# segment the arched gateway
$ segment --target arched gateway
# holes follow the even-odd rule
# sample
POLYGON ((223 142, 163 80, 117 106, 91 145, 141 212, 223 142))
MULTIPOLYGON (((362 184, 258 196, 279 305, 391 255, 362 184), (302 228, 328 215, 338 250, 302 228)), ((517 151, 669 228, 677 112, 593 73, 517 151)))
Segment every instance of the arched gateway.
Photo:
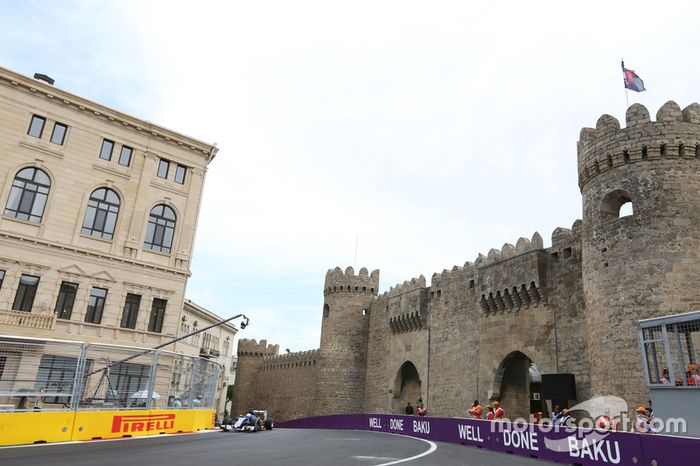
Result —
POLYGON ((396 413, 403 414, 408 401, 415 408, 417 401, 421 396, 421 379, 415 366, 411 361, 406 361, 401 367, 398 372, 395 380, 393 394, 394 392, 392 412, 396 413))
POLYGON ((499 366, 494 383, 493 398, 499 400, 506 411, 506 416, 512 420, 518 418, 528 419, 531 412, 531 400, 539 401, 541 389, 541 376, 537 367, 531 359, 520 351, 513 351, 504 358, 499 366))

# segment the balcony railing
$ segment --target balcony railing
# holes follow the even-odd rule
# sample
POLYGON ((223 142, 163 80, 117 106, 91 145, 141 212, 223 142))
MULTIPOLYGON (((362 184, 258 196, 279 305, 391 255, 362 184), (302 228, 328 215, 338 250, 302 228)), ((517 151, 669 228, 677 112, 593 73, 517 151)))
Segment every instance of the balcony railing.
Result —
POLYGON ((56 318, 55 314, 37 314, 29 312, 9 310, 0 310, 0 324, 12 325, 26 327, 46 329, 53 329, 56 318))

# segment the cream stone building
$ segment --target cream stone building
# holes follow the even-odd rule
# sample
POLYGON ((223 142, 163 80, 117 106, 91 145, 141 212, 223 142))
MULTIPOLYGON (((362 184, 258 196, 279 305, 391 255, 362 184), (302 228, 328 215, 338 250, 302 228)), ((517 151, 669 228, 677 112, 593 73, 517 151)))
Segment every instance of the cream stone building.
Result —
MULTIPOLYGON (((218 418, 223 419, 226 402, 227 387, 233 384, 235 375, 232 371, 233 365, 232 343, 237 330, 235 326, 229 322, 192 336, 178 342, 174 346, 174 350, 181 353, 199 356, 215 362, 222 366, 222 371, 216 398, 215 407, 218 418)), ((186 298, 181 318, 178 336, 188 335, 198 329, 202 329, 219 322, 222 318, 186 298)), ((182 391, 187 389, 182 378, 177 378, 178 386, 182 391)))
MULTIPOLYGON (((49 84, 0 67, 0 335, 6 335, 91 342, 150 348, 178 336, 205 174, 217 151, 215 145, 205 143, 60 90, 49 84)), ((0 380, 8 357, 3 355, 0 347, 0 380)), ((223 346, 226 337, 216 334, 223 346)))

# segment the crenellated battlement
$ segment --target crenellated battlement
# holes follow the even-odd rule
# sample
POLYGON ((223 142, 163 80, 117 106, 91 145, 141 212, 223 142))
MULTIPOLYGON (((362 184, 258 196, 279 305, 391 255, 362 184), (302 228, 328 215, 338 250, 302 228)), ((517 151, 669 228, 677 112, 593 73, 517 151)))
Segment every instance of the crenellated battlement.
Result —
POLYGON ((392 287, 388 291, 381 294, 380 298, 390 298, 398 296, 422 288, 426 288, 426 281, 425 276, 421 275, 417 278, 413 277, 410 281, 408 280, 403 282, 392 287))
POLYGON ((504 244, 500 250, 496 249, 491 249, 486 256, 480 253, 474 263, 475 267, 481 267, 499 262, 535 250, 543 249, 544 248, 542 236, 536 231, 530 239, 522 237, 517 241, 515 246, 509 243, 504 244))
POLYGON ((581 235, 582 221, 578 218, 572 225, 571 229, 560 227, 556 228, 551 234, 552 249, 558 249, 571 246, 572 244, 580 242, 581 235))
POLYGON ((620 123, 615 117, 605 114, 598 119, 595 128, 582 128, 577 146, 578 152, 579 187, 582 189, 592 179, 602 173, 626 164, 664 159, 700 159, 700 104, 694 103, 681 110, 676 102, 668 101, 658 110, 655 121, 651 121, 648 109, 640 104, 634 104, 626 110, 626 128, 620 128, 620 123))
POLYGON ((279 345, 267 344, 267 340, 263 339, 258 342, 254 339, 239 339, 237 349, 237 354, 240 358, 241 356, 252 357, 268 357, 277 355, 279 351, 279 345))
POLYGON ((434 273, 431 278, 431 288, 440 288, 443 282, 459 276, 463 277, 466 276, 475 276, 477 268, 474 263, 467 261, 462 267, 455 265, 449 270, 445 269, 440 273, 434 273))
POLYGON ((304 351, 264 357, 261 369, 265 371, 283 369, 289 369, 303 367, 316 366, 320 353, 318 349, 313 350, 304 351))
POLYGON ((338 266, 334 269, 329 269, 326 274, 324 289, 324 295, 335 293, 368 293, 376 296, 378 294, 379 282, 379 270, 374 270, 370 274, 366 268, 361 268, 356 276, 352 267, 347 267, 344 272, 338 266))

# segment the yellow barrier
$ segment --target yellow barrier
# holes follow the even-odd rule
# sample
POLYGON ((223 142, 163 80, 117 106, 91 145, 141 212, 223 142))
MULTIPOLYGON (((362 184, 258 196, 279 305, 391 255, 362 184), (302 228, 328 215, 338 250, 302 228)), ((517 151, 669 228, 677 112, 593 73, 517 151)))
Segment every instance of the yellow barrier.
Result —
POLYGON ((194 431, 209 429, 213 429, 216 416, 214 410, 195 410, 191 412, 194 414, 192 429, 194 431))
POLYGON ((20 413, 0 413, 0 445, 11 445, 67 441, 71 440, 75 412, 24 412, 20 413))
POLYGON ((81 440, 104 439, 172 433, 189 432, 213 428, 215 414, 213 410, 198 410, 104 411, 6 413, 0 414, 0 445, 11 445, 41 442, 53 442, 73 440, 81 440))
POLYGON ((151 435, 168 433, 193 432, 194 410, 153 410, 151 411, 115 411, 93 412, 77 412, 73 432, 73 440, 79 440, 101 439, 151 435))

